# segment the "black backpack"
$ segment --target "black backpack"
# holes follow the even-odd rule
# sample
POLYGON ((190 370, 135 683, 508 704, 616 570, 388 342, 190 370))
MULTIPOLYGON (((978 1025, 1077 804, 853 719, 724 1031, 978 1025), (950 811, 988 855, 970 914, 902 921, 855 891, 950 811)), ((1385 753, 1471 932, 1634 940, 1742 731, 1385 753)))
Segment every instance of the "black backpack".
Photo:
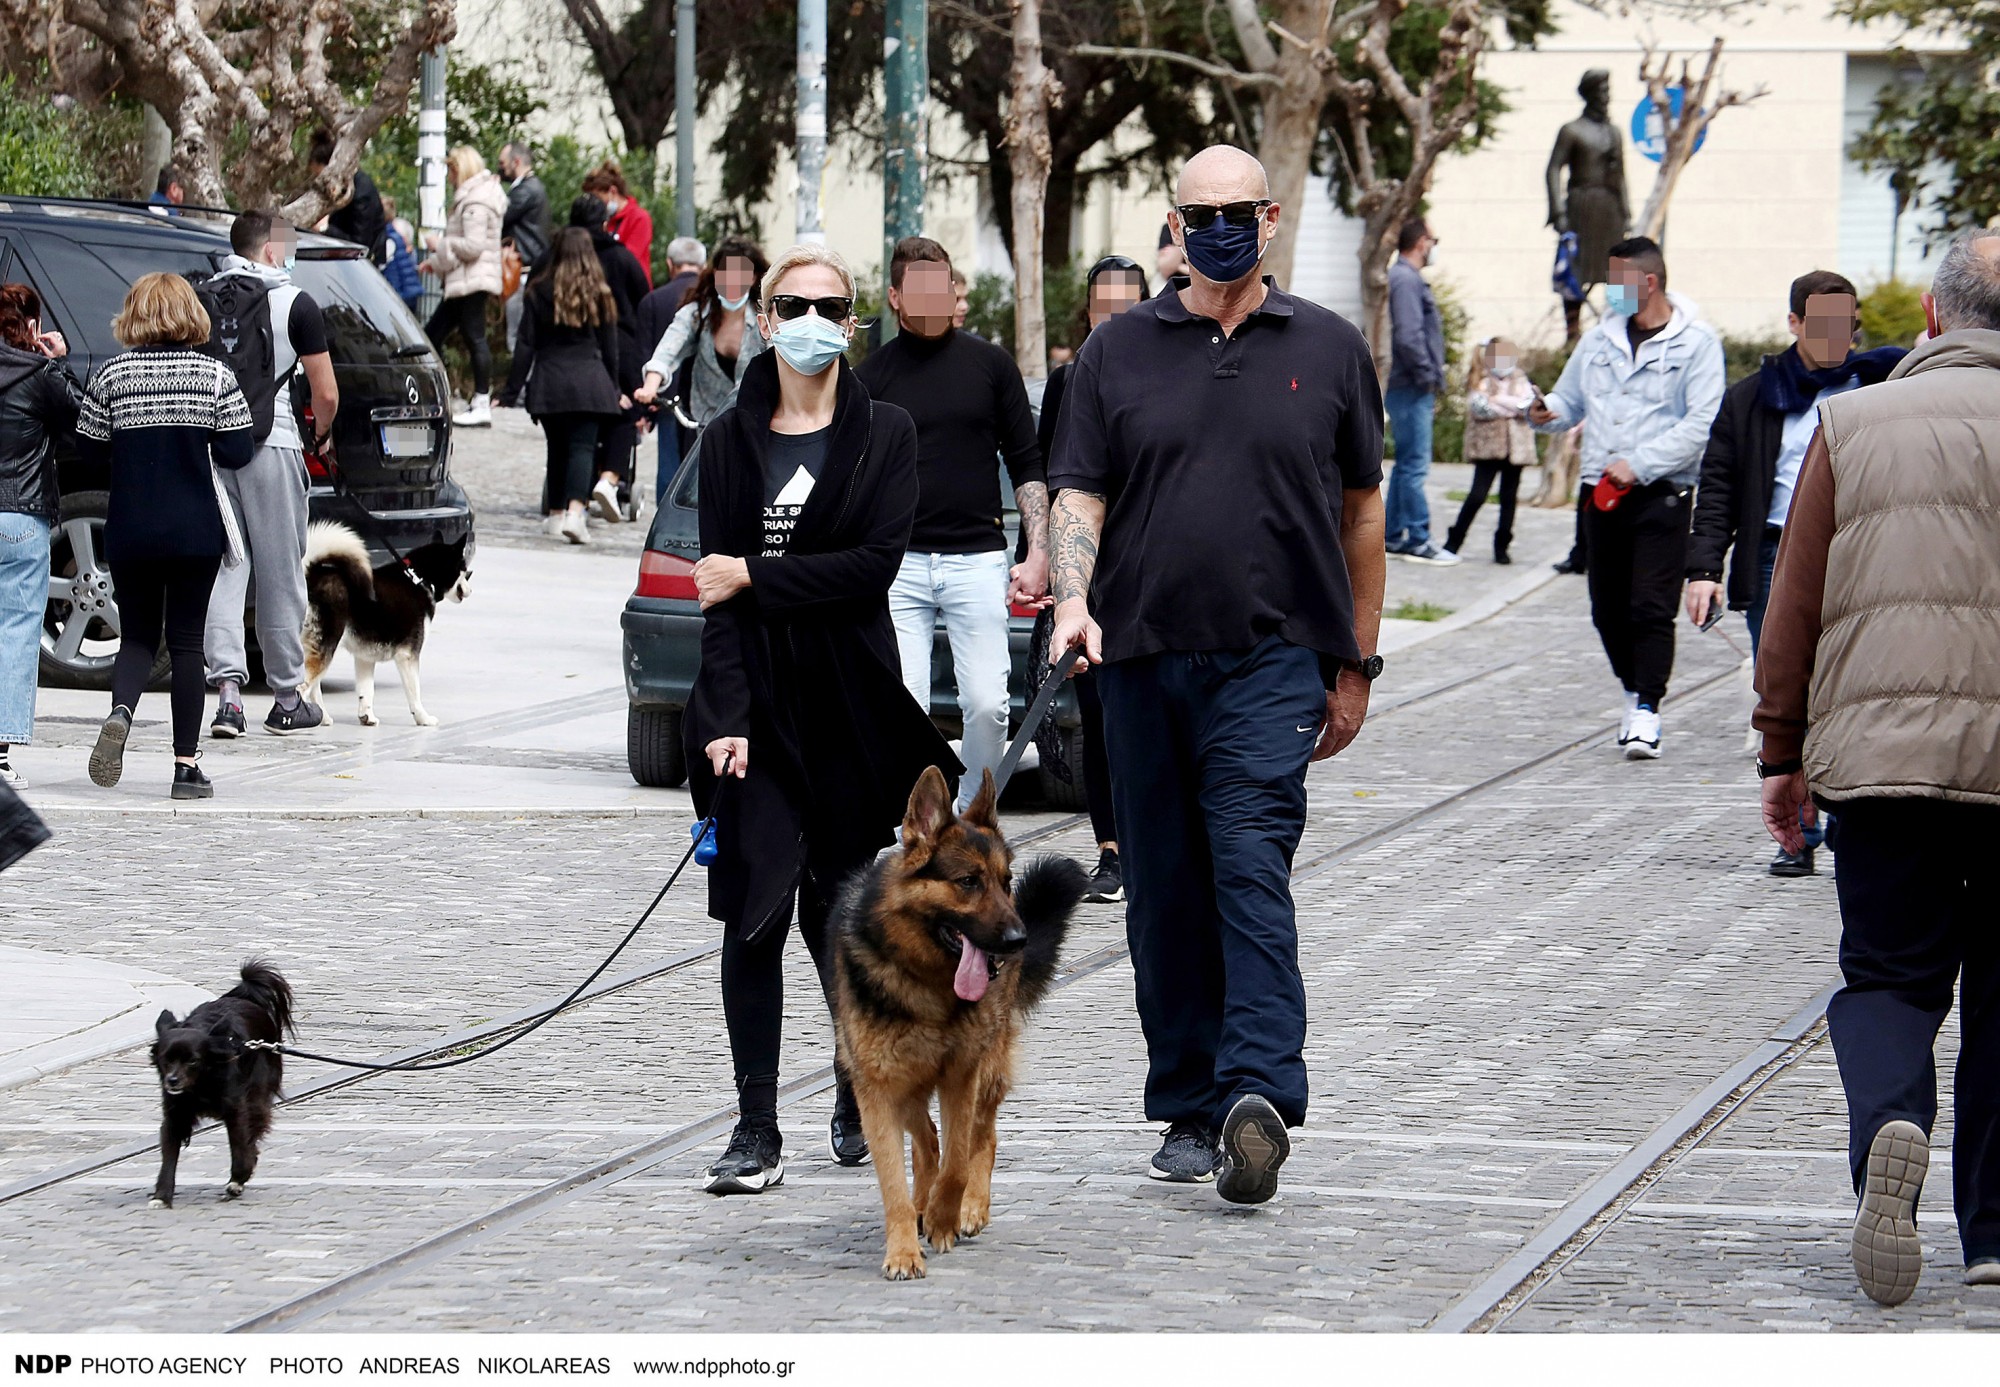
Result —
POLYGON ((270 304, 271 285, 258 276, 221 272, 190 281, 211 321, 211 336, 203 351, 231 368, 250 408, 255 439, 260 442, 268 437, 274 425, 276 392, 297 370, 296 362, 281 380, 275 369, 276 351, 270 304))

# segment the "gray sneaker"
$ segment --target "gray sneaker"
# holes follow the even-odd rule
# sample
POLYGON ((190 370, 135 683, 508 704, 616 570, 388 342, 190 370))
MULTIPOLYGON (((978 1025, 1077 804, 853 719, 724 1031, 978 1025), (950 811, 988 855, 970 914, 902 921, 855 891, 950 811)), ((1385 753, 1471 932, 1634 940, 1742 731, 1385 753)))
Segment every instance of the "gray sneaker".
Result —
POLYGON ((121 705, 114 708, 103 724, 88 763, 88 772, 93 784, 109 789, 117 785, 122 775, 122 761, 132 725, 132 713, 121 705))
POLYGON ((1217 1193, 1228 1202, 1246 1204, 1268 1201, 1278 1188, 1277 1172, 1289 1155, 1290 1145, 1284 1122, 1271 1103, 1259 1094, 1248 1094, 1236 1101, 1226 1118, 1221 1138, 1222 1160, 1217 1179, 1217 1193))
POLYGON ((1916 1202, 1929 1165, 1929 1137, 1915 1123, 1899 1120, 1885 1123, 1872 1140, 1867 1157, 1862 1191, 1852 1236, 1852 1261, 1861 1287, 1871 1299, 1886 1306, 1900 1305, 1910 1297, 1922 1276, 1922 1249, 1916 1222, 1916 1202))
POLYGON ((311 730, 323 726, 326 720, 323 710, 319 706, 301 698, 288 710, 274 703, 264 722, 265 730, 276 735, 289 735, 296 732, 311 730))
POLYGON ((1398 556, 1414 562, 1436 566, 1451 566, 1459 564, 1461 560, 1458 555, 1440 547, 1434 541, 1428 541, 1420 546, 1397 551, 1398 556))
POLYGON ((1174 1183, 1208 1183, 1215 1178, 1218 1158, 1215 1135, 1205 1124, 1179 1120, 1168 1127, 1161 1149, 1152 1159, 1148 1171, 1149 1178, 1174 1183))

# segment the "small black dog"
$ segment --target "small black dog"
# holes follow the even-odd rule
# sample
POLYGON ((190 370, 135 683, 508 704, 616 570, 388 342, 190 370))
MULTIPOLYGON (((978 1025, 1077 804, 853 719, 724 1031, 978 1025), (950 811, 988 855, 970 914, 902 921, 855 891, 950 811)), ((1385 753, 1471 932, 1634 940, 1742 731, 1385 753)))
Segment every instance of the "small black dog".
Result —
POLYGON ((200 1005, 178 1022, 170 1010, 160 1013, 150 1059, 161 1077, 163 1116, 160 1138, 162 1164, 150 1207, 172 1207, 178 1158, 201 1117, 220 1119, 229 1134, 232 1166, 224 1197, 239 1198, 256 1167, 259 1145, 271 1125, 273 1106, 282 1089, 282 1058, 273 1051, 244 1049, 245 1040, 276 1041, 293 1030, 291 986, 276 970, 260 959, 252 959, 241 967, 241 982, 220 998, 200 1005))
POLYGON ((471 572, 466 561, 466 537, 451 544, 431 542, 409 552, 406 564, 393 562, 371 569, 368 550, 356 532, 336 522, 317 522, 309 527, 305 559, 308 607, 303 629, 309 702, 320 702, 319 683, 335 654, 343 645, 354 658, 358 719, 362 726, 378 725, 374 705, 374 672, 377 664, 392 661, 399 673, 414 722, 420 726, 436 726, 438 720, 424 708, 421 695, 419 662, 428 626, 442 601, 462 602, 469 595, 471 572))

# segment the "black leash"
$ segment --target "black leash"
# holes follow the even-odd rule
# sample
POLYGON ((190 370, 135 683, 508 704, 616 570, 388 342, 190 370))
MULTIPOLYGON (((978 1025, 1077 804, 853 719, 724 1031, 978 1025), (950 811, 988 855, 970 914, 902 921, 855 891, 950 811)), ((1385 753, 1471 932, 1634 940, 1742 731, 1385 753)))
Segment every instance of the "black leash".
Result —
POLYGON ((714 827, 723 785, 733 778, 730 774, 733 754, 726 760, 709 813, 701 822, 684 855, 646 909, 611 953, 564 1000, 533 1018, 525 1027, 482 1049, 449 1059, 429 1062, 410 1061, 391 1063, 340 1058, 294 1048, 278 1042, 252 1040, 243 1043, 242 1049, 271 1052, 348 1068, 370 1071, 420 1072, 446 1069, 490 1056, 518 1041, 576 1004, 583 994, 625 950, 653 914, 714 827))
MULTIPOLYGON (((327 469, 333 480, 335 494, 344 498, 359 512, 373 520, 373 516, 345 484, 344 472, 334 455, 316 450, 311 455, 327 469)), ((378 527, 372 537, 391 553, 406 578, 420 588, 424 587, 423 580, 415 571, 409 560, 378 527)))
POLYGON ((1058 690, 1068 677, 1076 658, 1066 653, 1052 662, 1027 710, 1020 730, 994 772, 996 800, 1017 769, 1026 749, 1048 713, 1058 690))

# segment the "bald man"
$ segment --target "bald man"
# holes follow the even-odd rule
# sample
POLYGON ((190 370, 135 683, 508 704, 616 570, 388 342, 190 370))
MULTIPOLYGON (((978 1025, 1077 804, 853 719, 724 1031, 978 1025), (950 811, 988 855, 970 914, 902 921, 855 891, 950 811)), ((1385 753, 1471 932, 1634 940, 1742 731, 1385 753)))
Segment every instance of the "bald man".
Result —
POLYGON ((1381 659, 1375 654, 1383 590, 1382 405, 1370 352, 1358 331, 1335 313, 1282 292, 1259 268, 1281 217, 1260 164, 1243 150, 1217 145, 1193 157, 1180 176, 1169 228, 1189 270, 1151 299, 1093 329, 1072 367, 1049 470, 1055 501, 1055 659, 1098 663, 1138 1007, 1148 1049, 1145 1114, 1168 1127, 1148 1174, 1165 1181, 1215 1184, 1223 1200, 1249 1204, 1269 1199, 1307 1106, 1306 1011, 1289 874, 1305 820, 1307 763, 1339 753, 1359 732, 1381 659))
POLYGON ((1849 1112, 1849 1158, 1859 1205, 1851 1259, 1866 1295, 1889 1306, 1909 1298, 1920 1276, 1923 1255, 1915 1216, 1937 1111, 1934 1044, 1958 983, 1962 1026, 1956 1079, 1952 1181, 1967 1285, 2000 1286, 2000 937, 1991 920, 2000 877, 1991 845, 2000 834, 2000 624, 1994 620, 2000 549, 2000 235, 1982 228, 1961 236, 1943 256, 1924 304, 1931 338, 1899 361, 1885 382, 1818 401, 1819 428, 1805 455, 1779 548, 1756 663, 1764 824, 1785 851, 1798 854, 1819 806, 1839 809, 1828 838, 1837 853, 1843 986, 1826 1012, 1849 1112))

